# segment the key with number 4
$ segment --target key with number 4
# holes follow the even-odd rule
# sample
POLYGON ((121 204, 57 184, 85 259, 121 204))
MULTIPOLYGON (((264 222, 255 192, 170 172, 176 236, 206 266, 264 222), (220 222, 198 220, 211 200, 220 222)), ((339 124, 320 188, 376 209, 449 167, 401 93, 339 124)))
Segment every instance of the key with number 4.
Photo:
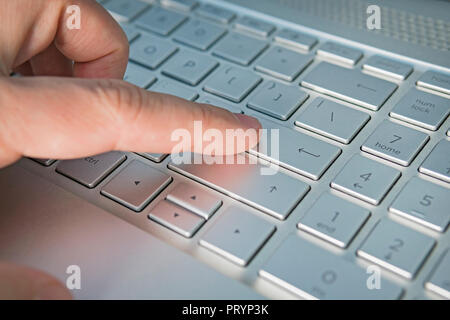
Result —
POLYGON ((355 155, 344 167, 331 183, 331 187, 370 203, 374 205, 378 205, 401 175, 399 171, 387 166, 359 155, 355 155))

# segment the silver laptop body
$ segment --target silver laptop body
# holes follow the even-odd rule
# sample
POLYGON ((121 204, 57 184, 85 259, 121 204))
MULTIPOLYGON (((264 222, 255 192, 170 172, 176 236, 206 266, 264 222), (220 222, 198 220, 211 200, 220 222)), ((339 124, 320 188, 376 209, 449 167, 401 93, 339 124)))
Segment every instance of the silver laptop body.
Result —
POLYGON ((70 161, 36 160, 25 158, 0 172, 0 260, 14 262, 45 270, 70 286, 74 269, 79 276, 79 288, 70 287, 75 298, 84 299, 450 299, 450 132, 450 3, 446 1, 282 0, 176 0, 144 1, 105 0, 101 2, 123 26, 131 43, 130 64, 125 79, 140 86, 259 117, 266 128, 280 128, 280 156, 278 160, 255 149, 241 157, 260 157, 257 166, 175 164, 165 155, 116 152, 70 161), (255 169, 272 163, 280 166, 275 176, 263 176, 255 169))

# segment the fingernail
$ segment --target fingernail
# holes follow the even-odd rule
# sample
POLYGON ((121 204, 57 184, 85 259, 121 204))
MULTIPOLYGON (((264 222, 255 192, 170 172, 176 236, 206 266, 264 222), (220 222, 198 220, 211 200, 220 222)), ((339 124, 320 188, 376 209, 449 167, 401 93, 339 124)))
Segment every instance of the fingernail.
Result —
POLYGON ((69 291, 63 286, 59 284, 51 284, 49 285, 45 285, 41 287, 37 288, 35 298, 33 299, 38 300, 68 300, 72 299, 72 297, 69 291))
POLYGON ((259 129, 261 128, 261 124, 259 122, 256 118, 239 113, 238 113, 233 114, 237 117, 240 122, 244 127, 249 128, 259 129))

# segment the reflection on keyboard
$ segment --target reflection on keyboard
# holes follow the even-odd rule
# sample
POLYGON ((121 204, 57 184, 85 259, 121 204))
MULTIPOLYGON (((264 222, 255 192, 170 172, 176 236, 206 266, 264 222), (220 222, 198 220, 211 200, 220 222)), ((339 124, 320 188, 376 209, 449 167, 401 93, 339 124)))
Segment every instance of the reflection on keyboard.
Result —
POLYGON ((130 42, 130 62, 124 79, 144 89, 175 95, 188 100, 212 104, 236 112, 243 112, 260 118, 263 128, 280 128, 280 150, 278 159, 264 153, 271 147, 261 145, 238 158, 259 157, 258 164, 233 165, 175 164, 166 155, 147 153, 128 155, 118 152, 72 161, 35 160, 49 169, 56 166, 57 172, 80 183, 79 187, 96 189, 103 202, 109 201, 130 213, 143 212, 162 238, 181 237, 224 262, 237 265, 267 281, 303 298, 340 299, 394 299, 431 293, 450 298, 449 250, 450 196, 450 74, 421 68, 406 62, 310 34, 219 6, 195 0, 162 0, 158 3, 118 0, 99 1, 121 22, 130 42), (389 279, 383 277, 382 290, 369 290, 366 285, 367 274, 363 263, 378 266, 390 274, 389 279), (271 163, 279 165, 282 169, 274 175, 260 175, 260 168, 271 163), (263 252, 274 235, 284 238, 283 242, 269 254, 263 252), (287 230, 294 230, 299 234, 288 235, 287 230), (258 255, 266 258, 255 262, 258 255))

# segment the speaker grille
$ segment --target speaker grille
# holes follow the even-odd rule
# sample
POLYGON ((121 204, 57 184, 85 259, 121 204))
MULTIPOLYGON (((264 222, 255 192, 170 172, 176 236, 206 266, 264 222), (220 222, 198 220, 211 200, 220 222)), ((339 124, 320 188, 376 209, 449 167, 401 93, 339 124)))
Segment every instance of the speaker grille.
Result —
MULTIPOLYGON (((375 33, 401 41, 408 42, 443 51, 450 51, 450 23, 446 21, 387 7, 383 5, 380 9, 381 13, 381 29, 375 29, 370 31, 375 33)), ((366 12, 367 8, 371 3, 368 1, 356 0, 277 0, 284 6, 318 17, 351 27, 367 31, 366 20, 368 16, 366 12)))

